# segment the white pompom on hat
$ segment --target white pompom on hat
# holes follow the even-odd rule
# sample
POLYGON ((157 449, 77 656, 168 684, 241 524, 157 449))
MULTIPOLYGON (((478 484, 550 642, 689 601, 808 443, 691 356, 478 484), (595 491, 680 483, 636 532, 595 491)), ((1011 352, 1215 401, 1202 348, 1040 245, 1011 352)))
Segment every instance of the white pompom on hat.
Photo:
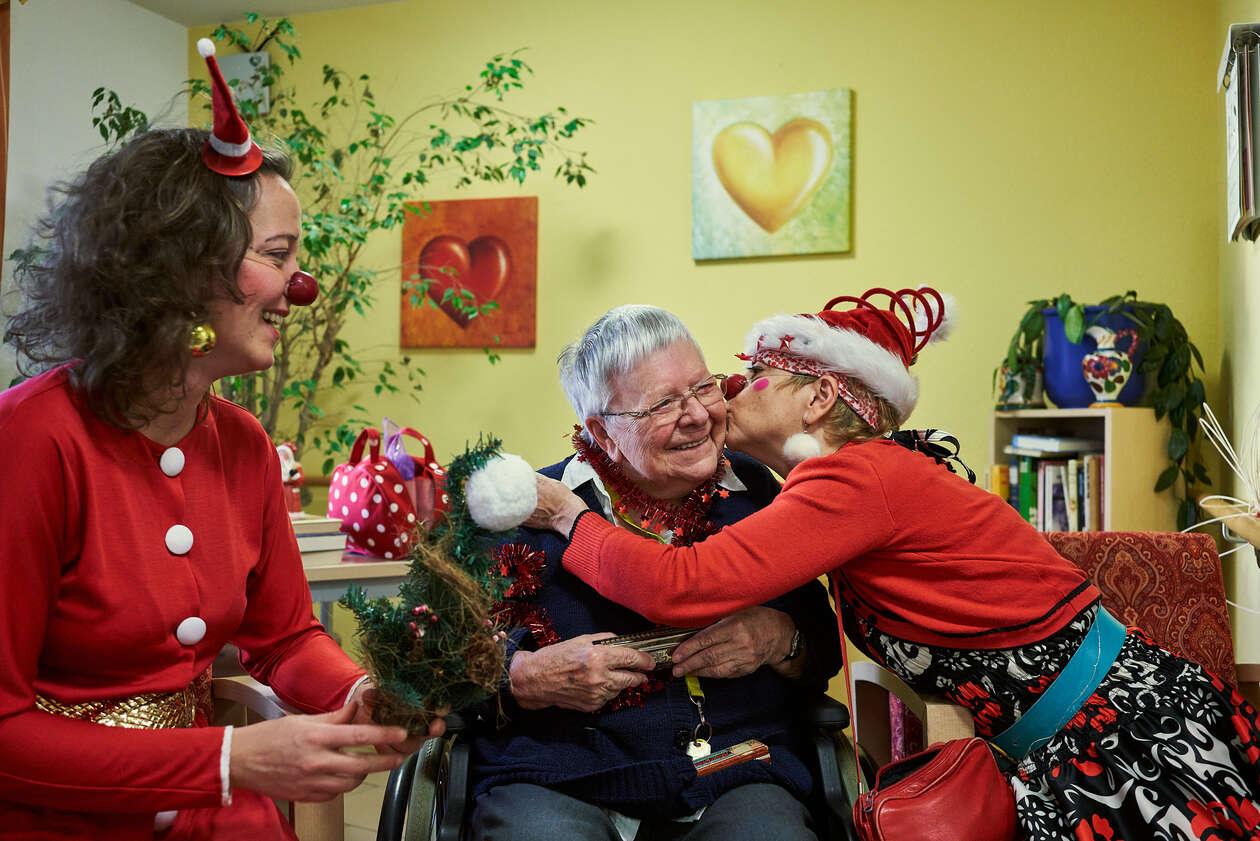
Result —
POLYGON ((211 79, 213 124, 211 135, 202 148, 202 160, 211 171, 230 176, 242 176, 251 174, 261 166, 263 155, 259 146, 253 141, 248 128, 238 112, 230 90, 223 77, 215 56, 215 43, 207 37, 197 41, 198 52, 205 59, 211 79))
POLYGON ((537 506, 537 490, 536 475, 532 467, 519 455, 503 454, 490 460, 481 468, 472 473, 465 482, 464 493, 469 513, 480 527, 491 532, 504 532, 515 528, 525 521, 537 506))
MULTIPOLYGON (((917 289, 871 289, 859 296, 838 296, 827 303, 821 312, 792 315, 780 314, 756 323, 746 336, 743 360, 792 372, 815 375, 832 373, 857 380, 876 396, 888 402, 904 422, 918 401, 918 380, 909 371, 921 349, 931 340, 944 338, 948 331, 946 316, 949 299, 930 287, 922 286, 917 289), (851 309, 833 309, 840 304, 852 304, 851 309), (871 299, 887 298, 882 307, 871 299)), ((856 412, 874 426, 877 419, 875 408, 850 398, 844 388, 842 396, 856 412)))

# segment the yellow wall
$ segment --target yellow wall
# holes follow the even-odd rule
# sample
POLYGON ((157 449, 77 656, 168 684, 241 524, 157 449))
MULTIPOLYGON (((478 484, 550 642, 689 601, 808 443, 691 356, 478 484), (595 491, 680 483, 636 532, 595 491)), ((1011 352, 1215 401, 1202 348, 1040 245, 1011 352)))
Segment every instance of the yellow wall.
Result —
MULTIPOLYGON (((903 3, 799 2, 777 8, 757 1, 501 4, 484 0, 451 4, 415 1, 295 17, 310 79, 323 62, 372 74, 382 107, 400 114, 432 93, 454 91, 492 53, 527 45, 535 73, 518 109, 564 106, 597 122, 577 138, 599 173, 582 192, 540 177, 523 187, 431 188, 428 199, 529 194, 540 195, 538 345, 533 351, 507 351, 493 368, 480 351, 436 351, 413 354, 428 374, 421 407, 359 395, 374 411, 414 425, 432 437, 444 459, 487 429, 539 467, 565 455, 563 436, 574 419, 554 380, 554 358, 561 347, 608 307, 632 301, 669 307, 691 325, 716 370, 730 370, 748 325, 773 311, 816 311, 829 297, 878 285, 932 284, 957 296, 962 322, 954 338, 921 354, 922 400, 912 422, 956 430, 978 468, 988 439, 990 376, 1026 300, 1065 291, 1090 300, 1130 288, 1173 307, 1209 359, 1218 359, 1216 272, 1219 107, 1210 82, 1218 45, 1215 16, 1184 1, 1010 3, 1005 0, 903 3), (854 89, 854 250, 846 255, 694 263, 690 257, 690 109, 695 100, 792 93, 835 87, 854 89)), ((349 326, 345 334, 366 357, 395 358, 398 315, 393 275, 370 319, 349 326)), ((400 247, 395 234, 378 238, 370 256, 376 265, 397 267, 400 247)))
MULTIPOLYGON (((1218 236, 1221 354, 1219 358, 1223 376, 1223 392, 1231 398, 1220 400, 1223 422, 1235 446, 1239 448, 1257 434, 1257 414, 1260 410, 1260 330, 1260 244, 1246 242, 1225 243, 1225 196, 1223 177, 1216 209, 1220 232, 1218 236)), ((1227 587, 1236 602, 1260 609, 1260 575, 1252 548, 1245 548, 1224 561, 1227 587)), ((1232 613, 1239 662, 1260 662, 1260 617, 1234 609, 1232 613)), ((1216 35, 1218 60, 1229 24, 1260 21, 1260 3, 1230 0, 1220 3, 1220 15, 1216 35)), ((1217 159, 1224 161, 1223 117, 1218 117, 1217 159)), ((1225 490, 1243 497, 1248 494, 1235 477, 1225 490)), ((1223 110, 1223 95, 1218 95, 1218 112, 1223 110)))
MULTIPOLYGON (((1173 307, 1204 354, 1210 398, 1225 414, 1234 442, 1242 442, 1259 405, 1260 245, 1224 243, 1222 103, 1213 79, 1228 22, 1260 20, 1260 1, 1079 0, 1013 3, 1006 0, 883 3, 837 0, 780 4, 732 0, 502 4, 484 0, 453 4, 413 1, 296 18, 310 72, 325 62, 373 74, 382 105, 399 114, 431 93, 454 91, 492 53, 524 46, 537 73, 518 108, 539 110, 561 104, 597 123, 578 138, 599 173, 583 192, 540 178, 523 187, 481 187, 459 193, 439 184, 425 198, 540 195, 538 348, 508 352, 491 368, 478 350, 413 354, 428 373, 423 407, 356 394, 378 413, 409 422, 431 435, 445 459, 484 429, 539 466, 565 455, 563 436, 574 419, 554 382, 555 353, 613 304, 644 302, 670 307, 692 326, 715 370, 730 370, 748 324, 772 311, 814 311, 831 296, 877 285, 932 284, 958 298, 961 324, 951 341, 927 349, 916 369, 924 384, 913 423, 956 430, 977 469, 987 446, 991 374, 1026 300, 1066 291, 1087 302, 1128 289, 1173 307), (690 258, 690 111, 693 101, 831 89, 854 89, 853 252, 845 255, 695 264, 690 258)), ((350 326, 346 337, 377 358, 395 358, 398 315, 395 296, 386 293, 370 320, 350 326)), ((1260 575, 1248 550, 1224 562, 1232 597, 1260 606, 1260 575)), ((1260 661, 1260 620, 1234 611, 1240 660, 1260 661)), ((398 265, 397 235, 379 239, 370 255, 378 266, 398 265)))

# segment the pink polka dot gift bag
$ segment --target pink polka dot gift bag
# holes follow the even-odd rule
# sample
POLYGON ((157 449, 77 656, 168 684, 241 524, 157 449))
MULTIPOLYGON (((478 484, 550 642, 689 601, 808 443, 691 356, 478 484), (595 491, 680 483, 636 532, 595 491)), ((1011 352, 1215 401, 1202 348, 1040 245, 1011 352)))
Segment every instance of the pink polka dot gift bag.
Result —
POLYGON ((446 509, 445 473, 435 460, 432 445, 425 436, 406 426, 391 435, 383 454, 380 431, 368 426, 360 433, 353 447, 349 461, 336 467, 330 480, 328 517, 341 520, 340 530, 347 535, 347 551, 382 559, 398 559, 406 556, 417 538, 419 528, 431 526, 435 516, 446 509), (424 457, 410 456, 403 447, 402 437, 414 438, 424 447, 424 457))

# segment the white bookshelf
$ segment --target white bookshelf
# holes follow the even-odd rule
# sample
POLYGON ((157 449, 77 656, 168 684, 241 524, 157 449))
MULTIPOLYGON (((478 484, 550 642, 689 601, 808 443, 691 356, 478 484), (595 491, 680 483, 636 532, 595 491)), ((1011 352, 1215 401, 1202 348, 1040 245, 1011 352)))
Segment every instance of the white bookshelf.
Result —
POLYGON ((990 464, 1008 465, 1011 457, 1003 451, 1016 433, 1022 432, 1095 439, 1103 442, 1103 531, 1176 531, 1176 501, 1171 489, 1155 494, 1154 486, 1159 474, 1170 465, 1166 452, 1171 427, 1165 418, 1157 421, 1152 408, 1119 406, 1114 408, 1056 409, 1034 409, 1011 411, 995 411, 992 416, 990 464))

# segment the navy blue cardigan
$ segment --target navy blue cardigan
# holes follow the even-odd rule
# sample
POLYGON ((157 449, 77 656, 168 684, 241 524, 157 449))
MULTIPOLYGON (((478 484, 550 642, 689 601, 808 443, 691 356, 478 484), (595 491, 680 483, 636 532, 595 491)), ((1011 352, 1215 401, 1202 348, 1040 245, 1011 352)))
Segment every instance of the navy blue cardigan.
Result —
MULTIPOLYGON (((816 581, 765 604, 790 614, 806 640, 807 674, 793 682, 764 666, 749 676, 733 679, 700 678, 707 718, 713 723, 713 751, 753 737, 770 746, 771 762, 748 762, 699 778, 684 750, 698 719, 682 679, 667 679, 664 690, 644 695, 644 706, 591 714, 559 708, 524 710, 516 704, 506 686, 500 698, 504 715, 495 729, 493 712, 482 711, 472 750, 474 796, 500 785, 519 781, 538 784, 632 816, 683 816, 709 804, 732 787, 752 782, 775 782, 803 800, 811 793, 812 779, 805 761, 808 734, 798 713, 801 700, 823 690, 840 667, 839 630, 824 587, 816 581)), ((565 541, 554 533, 523 528, 511 542, 526 543, 547 553, 538 604, 545 608, 562 640, 603 631, 626 633, 655 627, 650 621, 608 600, 560 566, 565 541)), ((748 490, 717 499, 709 517, 717 527, 737 521, 767 504, 779 489, 768 469, 744 456, 726 454, 748 490)), ((601 510, 591 482, 575 490, 593 510, 601 510)), ((528 631, 518 630, 512 640, 523 649, 535 648, 528 631)), ((553 479, 562 476, 567 460, 539 471, 553 479)))

